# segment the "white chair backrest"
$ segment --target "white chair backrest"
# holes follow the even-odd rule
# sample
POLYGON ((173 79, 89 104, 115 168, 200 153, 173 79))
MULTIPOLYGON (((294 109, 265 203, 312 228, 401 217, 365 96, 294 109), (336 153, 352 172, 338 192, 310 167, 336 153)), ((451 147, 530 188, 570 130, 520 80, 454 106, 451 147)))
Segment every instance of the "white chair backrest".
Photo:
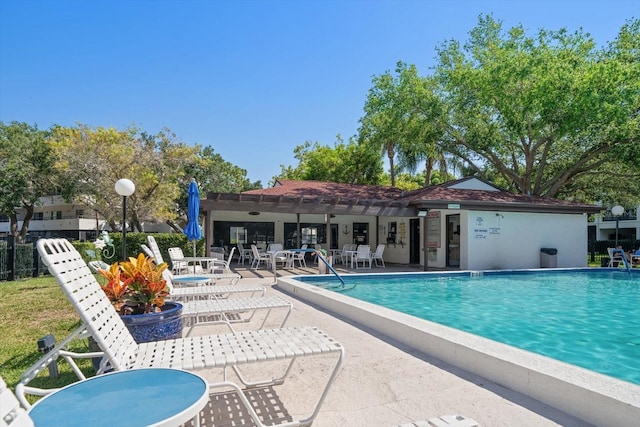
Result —
POLYGON ((65 239, 40 239, 37 243, 38 250, 44 264, 60 286, 80 317, 83 323, 105 354, 114 370, 123 370, 131 366, 136 356, 137 344, 129 331, 77 250, 65 239))
POLYGON ((259 258, 260 255, 259 250, 258 250, 256 245, 252 244, 251 247, 251 248, 254 258, 259 258))
POLYGON ((283 249, 283 245, 278 243, 273 243, 269 245, 269 251, 271 252, 282 251, 283 249))
POLYGON ((233 247, 230 252, 226 262, 227 267, 229 267, 236 249, 236 247, 233 247))
POLYGON ((303 244, 301 247, 302 250, 306 250, 308 247, 308 245, 307 244, 303 244))
POLYGON ((155 239, 154 236, 148 235, 147 238, 148 245, 152 252, 154 260, 157 265, 164 263, 163 257, 155 239))
POLYGON ((155 258, 153 253, 151 249, 145 244, 141 244, 141 247, 146 256, 152 258, 154 261, 155 263, 155 258))
POLYGON ((358 259, 369 258, 370 252, 370 245, 359 245, 357 248, 357 257, 358 259))
POLYGON ((172 247, 168 249, 168 251, 171 261, 178 259, 184 258, 184 254, 182 249, 179 247, 172 247))
POLYGON ((167 286, 169 289, 169 294, 172 294, 174 289, 173 282, 173 274, 168 268, 164 270, 162 274, 163 278, 166 282, 167 286))
POLYGON ((100 260, 92 260, 94 261, 89 261, 88 265, 91 270, 95 273, 98 274, 100 269, 104 270, 108 270, 110 269, 110 265, 100 260))
POLYGON ((0 427, 33 427, 34 423, 24 408, 21 407, 18 400, 12 390, 8 388, 1 376, 0 378, 0 427))
POLYGON ((375 256, 378 257, 382 257, 385 247, 385 245, 383 244, 378 244, 375 252, 375 256))

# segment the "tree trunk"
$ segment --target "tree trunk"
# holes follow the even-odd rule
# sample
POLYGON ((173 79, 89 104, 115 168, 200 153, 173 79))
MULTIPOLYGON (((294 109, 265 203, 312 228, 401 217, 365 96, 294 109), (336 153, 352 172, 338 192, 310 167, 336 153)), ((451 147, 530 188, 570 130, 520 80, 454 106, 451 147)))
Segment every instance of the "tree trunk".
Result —
POLYGON ((22 226, 18 235, 17 236, 16 243, 24 243, 28 232, 29 223, 33 217, 34 209, 34 205, 26 205, 22 204, 26 211, 22 226))

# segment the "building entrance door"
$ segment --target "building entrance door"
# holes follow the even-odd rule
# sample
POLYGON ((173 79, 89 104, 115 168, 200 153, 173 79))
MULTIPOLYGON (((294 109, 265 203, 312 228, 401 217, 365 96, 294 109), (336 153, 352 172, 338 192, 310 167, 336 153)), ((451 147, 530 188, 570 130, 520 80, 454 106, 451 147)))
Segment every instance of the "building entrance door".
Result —
POLYGON ((458 267, 460 266, 460 217, 459 213, 454 215, 447 215, 447 249, 446 264, 447 266, 458 267))

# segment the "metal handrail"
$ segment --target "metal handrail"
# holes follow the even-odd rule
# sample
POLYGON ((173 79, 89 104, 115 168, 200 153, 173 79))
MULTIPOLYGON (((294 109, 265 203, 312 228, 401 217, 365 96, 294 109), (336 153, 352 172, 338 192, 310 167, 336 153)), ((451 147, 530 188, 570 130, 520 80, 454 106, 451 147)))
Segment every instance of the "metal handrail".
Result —
POLYGON ((338 279, 341 283, 344 288, 345 284, 343 279, 335 270, 321 253, 315 249, 292 249, 288 250, 277 251, 273 255, 274 261, 272 267, 273 267, 274 279, 277 280, 276 268, 276 264, 275 260, 278 254, 282 253, 283 254, 292 253, 290 252, 298 253, 302 252, 309 253, 315 253, 319 260, 323 260, 322 261, 328 268, 338 279))

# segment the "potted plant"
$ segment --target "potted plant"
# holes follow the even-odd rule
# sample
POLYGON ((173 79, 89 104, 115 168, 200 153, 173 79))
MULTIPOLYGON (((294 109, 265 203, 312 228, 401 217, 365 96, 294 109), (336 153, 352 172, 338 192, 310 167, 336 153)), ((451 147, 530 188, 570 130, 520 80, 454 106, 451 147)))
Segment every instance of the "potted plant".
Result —
POLYGON ((168 268, 166 263, 156 265, 152 259, 141 253, 136 258, 131 257, 126 261, 112 264, 108 270, 98 270, 107 282, 100 285, 107 296, 138 343, 167 339, 182 337, 182 305, 175 302, 168 302, 164 299, 170 294, 166 281, 163 277, 163 272, 168 268))

